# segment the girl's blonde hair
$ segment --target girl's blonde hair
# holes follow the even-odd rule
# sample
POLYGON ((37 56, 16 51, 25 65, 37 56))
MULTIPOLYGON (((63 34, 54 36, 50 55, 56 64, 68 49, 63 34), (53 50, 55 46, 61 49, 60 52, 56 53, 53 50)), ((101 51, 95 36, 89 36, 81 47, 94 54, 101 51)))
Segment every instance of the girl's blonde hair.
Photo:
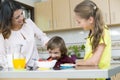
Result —
POLYGON ((79 4, 75 7, 74 11, 76 14, 77 15, 81 17, 81 18, 88 19, 91 17, 95 18, 94 19, 94 26, 93 24, 94 29, 94 33, 92 35, 92 31, 90 29, 89 35, 92 46, 92 49, 94 52, 97 47, 103 34, 104 24, 103 17, 101 11, 96 4, 92 1, 88 0, 85 0, 79 4))

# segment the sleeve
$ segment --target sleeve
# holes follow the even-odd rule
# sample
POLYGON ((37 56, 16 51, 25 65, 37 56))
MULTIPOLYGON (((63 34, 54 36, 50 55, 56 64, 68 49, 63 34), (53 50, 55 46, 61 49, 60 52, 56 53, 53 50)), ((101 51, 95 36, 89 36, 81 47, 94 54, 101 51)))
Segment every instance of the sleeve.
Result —
POLYGON ((68 57, 67 61, 69 62, 67 63, 71 63, 75 64, 75 61, 71 58, 68 57))
POLYGON ((31 19, 26 20, 29 22, 29 23, 33 28, 35 34, 35 38, 36 36, 38 40, 39 39, 41 42, 41 44, 42 42, 44 47, 45 45, 49 40, 49 39, 46 35, 46 34, 41 31, 31 19))
POLYGON ((106 44, 105 41, 104 37, 101 37, 100 40, 99 44, 106 44))
POLYGON ((104 35, 100 40, 100 43, 98 44, 100 44, 104 43, 105 45, 109 44, 109 43, 111 39, 110 35, 109 30, 106 30, 105 28, 104 35))
POLYGON ((7 67, 7 59, 5 51, 5 41, 2 34, 0 34, 0 65, 4 67, 4 68, 7 67))

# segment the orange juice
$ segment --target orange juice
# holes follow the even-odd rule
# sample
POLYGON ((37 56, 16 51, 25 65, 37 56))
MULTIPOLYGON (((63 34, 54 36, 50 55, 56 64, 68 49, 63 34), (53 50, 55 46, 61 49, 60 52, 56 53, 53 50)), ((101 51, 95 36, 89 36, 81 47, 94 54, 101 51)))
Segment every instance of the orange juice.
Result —
POLYGON ((25 67, 25 66, 26 62, 25 64, 26 60, 24 59, 13 59, 13 63, 14 69, 24 69, 25 67))

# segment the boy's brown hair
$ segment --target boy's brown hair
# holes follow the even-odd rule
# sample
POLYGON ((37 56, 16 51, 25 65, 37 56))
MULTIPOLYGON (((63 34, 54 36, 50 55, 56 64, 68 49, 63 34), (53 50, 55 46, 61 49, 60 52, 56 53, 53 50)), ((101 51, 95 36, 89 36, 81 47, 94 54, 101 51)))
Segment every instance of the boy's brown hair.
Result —
POLYGON ((61 55, 66 55, 67 53, 67 49, 64 41, 61 37, 57 36, 56 36, 52 38, 48 41, 47 46, 47 50, 51 49, 52 50, 56 48, 59 48, 61 53, 61 55))

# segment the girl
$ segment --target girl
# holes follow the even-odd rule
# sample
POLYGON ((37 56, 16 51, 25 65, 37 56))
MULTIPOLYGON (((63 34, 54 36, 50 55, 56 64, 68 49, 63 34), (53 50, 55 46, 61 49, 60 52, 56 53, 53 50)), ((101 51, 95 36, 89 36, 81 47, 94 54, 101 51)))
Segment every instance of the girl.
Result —
MULTIPOLYGON (((84 1, 77 5, 74 10, 76 18, 77 23, 78 21, 79 26, 85 30, 89 30, 89 33, 86 44, 86 48, 84 60, 80 61, 78 61, 77 60, 76 65, 98 65, 100 69, 101 68, 109 68, 110 64, 111 56, 111 40, 108 28, 104 23, 102 15, 100 10, 97 5, 93 2, 89 0, 84 0, 84 1)), ((100 80, 105 80, 103 79, 97 79, 100 80)))
POLYGON ((54 67, 55 68, 60 68, 60 64, 69 63, 75 63, 72 59, 67 56, 67 48, 66 48, 64 40, 60 37, 56 36, 52 38, 48 41, 47 48, 48 52, 49 50, 50 57, 47 59, 56 59, 57 61, 54 67))

